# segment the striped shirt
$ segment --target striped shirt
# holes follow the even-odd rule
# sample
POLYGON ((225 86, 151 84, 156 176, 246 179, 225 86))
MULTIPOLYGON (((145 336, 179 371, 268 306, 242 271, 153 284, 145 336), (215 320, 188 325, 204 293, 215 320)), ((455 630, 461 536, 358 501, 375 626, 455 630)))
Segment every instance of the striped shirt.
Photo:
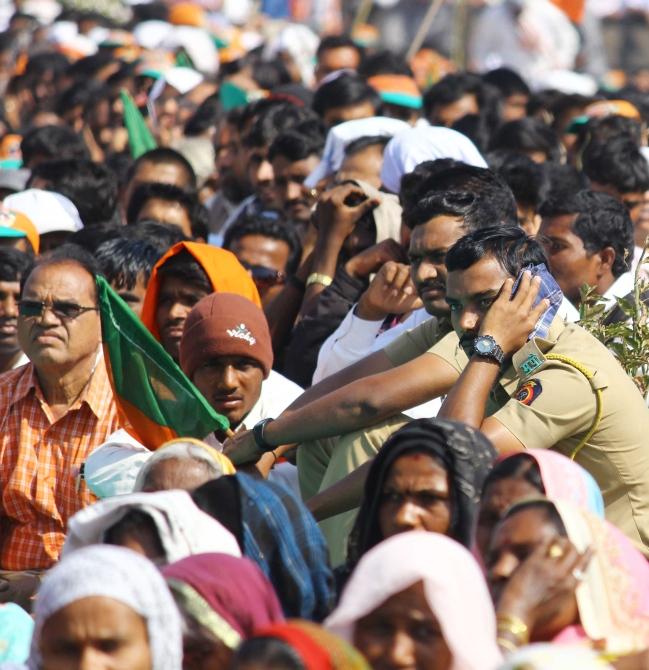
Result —
POLYGON ((81 508, 93 502, 95 498, 84 485, 78 486, 76 475, 89 453, 103 442, 118 426, 117 413, 110 384, 102 358, 79 398, 59 420, 55 421, 41 391, 32 363, 0 375, 0 569, 19 570, 48 568, 57 560, 64 541, 68 518, 81 508))

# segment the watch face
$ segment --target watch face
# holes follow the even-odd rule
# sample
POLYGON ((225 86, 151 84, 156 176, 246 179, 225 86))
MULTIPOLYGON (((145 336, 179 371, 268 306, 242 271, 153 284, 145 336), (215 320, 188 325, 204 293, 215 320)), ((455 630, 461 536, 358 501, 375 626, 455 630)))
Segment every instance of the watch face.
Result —
POLYGON ((476 339, 474 348, 477 353, 483 355, 489 354, 493 349, 493 344, 491 340, 485 337, 481 337, 476 339))

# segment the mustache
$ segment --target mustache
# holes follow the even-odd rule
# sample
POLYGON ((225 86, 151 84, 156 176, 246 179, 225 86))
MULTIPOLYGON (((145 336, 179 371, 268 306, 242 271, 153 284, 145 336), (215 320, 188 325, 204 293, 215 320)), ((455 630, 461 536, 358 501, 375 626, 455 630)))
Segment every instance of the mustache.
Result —
POLYGON ((442 282, 434 281, 432 282, 418 283, 417 286, 418 291, 421 293, 425 292, 429 290, 440 290, 445 291, 446 285, 442 282))

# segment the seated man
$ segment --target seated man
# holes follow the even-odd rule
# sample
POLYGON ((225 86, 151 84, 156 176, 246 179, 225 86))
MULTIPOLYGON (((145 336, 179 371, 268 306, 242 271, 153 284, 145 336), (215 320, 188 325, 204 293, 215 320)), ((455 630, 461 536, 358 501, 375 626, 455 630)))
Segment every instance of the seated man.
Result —
POLYGON ((195 304, 202 298, 215 291, 224 291, 240 294, 260 305, 258 292, 249 274, 230 252, 201 243, 181 242, 172 247, 158 262, 153 269, 143 304, 141 316, 143 323, 161 343, 174 360, 178 361, 178 348, 187 316, 195 304))
MULTIPOLYGON (((180 365, 185 373, 215 410, 229 419, 231 431, 250 429, 260 421, 277 416, 303 392, 302 388, 273 370, 273 350, 267 322, 263 312, 248 299, 229 293, 214 293, 200 300, 189 314, 180 344, 180 365)), ((271 470, 283 450, 275 450, 263 458, 263 471, 271 470)), ((297 489, 296 468, 289 466, 280 469, 283 475, 290 471, 291 483, 297 489)))
POLYGON ((65 247, 49 256, 38 260, 33 269, 24 276, 18 321, 18 341, 31 363, 0 376, 0 523, 2 530, 0 553, 0 601, 13 601, 27 607, 38 581, 32 572, 47 569, 57 560, 64 541, 67 519, 94 498, 78 477, 79 467, 89 453, 117 428, 117 414, 100 347, 101 333, 95 281, 96 271, 93 259, 80 250, 65 247))
POLYGON ((545 201, 541 208, 542 222, 539 232, 539 239, 545 249, 551 271, 565 295, 576 308, 580 305, 580 288, 585 285, 592 286, 605 300, 606 308, 611 310, 616 304, 616 298, 623 298, 634 290, 634 275, 631 269, 634 251, 633 224, 626 208, 611 196, 599 192, 581 191, 571 196, 564 193, 558 198, 545 201))
MULTIPOLYGON (((540 245, 527 237, 519 227, 479 229, 454 245, 447 256, 448 284, 447 295, 455 331, 436 344, 437 336, 428 320, 381 351, 310 389, 282 416, 232 440, 225 450, 235 463, 256 458, 264 450, 282 444, 301 442, 298 459, 303 485, 310 476, 316 484, 304 492, 305 498, 341 478, 326 478, 328 468, 337 467, 340 474, 368 460, 399 422, 394 415, 410 405, 449 393, 456 383, 463 394, 463 410, 456 401, 446 406, 445 414, 481 428, 501 453, 530 447, 553 448, 572 455, 594 476, 603 492, 607 517, 649 554, 649 469, 649 457, 644 446, 649 423, 649 413, 638 390, 606 348, 584 330, 555 317, 546 339, 535 339, 519 351, 511 350, 514 362, 498 377, 498 368, 485 391, 471 371, 476 368, 458 345, 458 339, 469 348, 480 327, 480 321, 508 276, 515 277, 525 265, 546 262, 540 245), (358 437, 347 436, 324 448, 321 440, 374 424, 375 428, 358 437), (499 379, 488 410, 495 415, 485 419, 485 403, 493 384, 499 379), (456 315, 471 311, 476 318, 472 327, 456 315), (562 356, 561 360, 551 360, 550 353, 562 356), (376 426, 376 422, 391 418, 389 423, 376 426), (575 360, 589 376, 573 366, 575 360), (325 457, 324 466, 316 464, 325 457)), ((509 317, 498 325, 501 330, 513 328, 517 320, 509 317)))
POLYGON ((17 329, 18 307, 20 296, 20 284, 23 275, 31 263, 30 257, 16 249, 6 248, 0 248, 0 373, 17 368, 29 362, 27 358, 21 349, 17 336, 17 329))
POLYGON ((103 274, 111 286, 139 317, 141 313, 144 298, 152 270, 161 255, 157 249, 143 239, 134 239, 118 237, 102 243, 96 251, 95 256, 103 274))
POLYGON ((173 184, 143 183, 133 190, 127 209, 127 224, 134 225, 141 221, 152 220, 178 226, 186 237, 203 243, 207 238, 207 229, 208 213, 205 207, 199 202, 198 197, 194 192, 188 192, 173 184))
POLYGON ((240 262, 250 273, 259 293, 264 306, 269 305, 290 276, 294 276, 300 262, 302 247, 298 235, 293 226, 278 220, 268 219, 258 216, 241 222, 231 228, 224 237, 223 248, 235 254, 240 262))

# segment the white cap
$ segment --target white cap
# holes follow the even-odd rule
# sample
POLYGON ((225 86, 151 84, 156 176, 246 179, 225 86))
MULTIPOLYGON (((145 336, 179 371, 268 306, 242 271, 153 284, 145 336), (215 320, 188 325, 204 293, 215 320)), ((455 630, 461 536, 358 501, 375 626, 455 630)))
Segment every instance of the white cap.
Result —
POLYGON ((77 232, 84 227, 76 207, 71 200, 59 193, 37 189, 29 189, 19 193, 13 194, 4 199, 4 205, 9 209, 20 212, 30 219, 41 235, 53 232, 77 232))

